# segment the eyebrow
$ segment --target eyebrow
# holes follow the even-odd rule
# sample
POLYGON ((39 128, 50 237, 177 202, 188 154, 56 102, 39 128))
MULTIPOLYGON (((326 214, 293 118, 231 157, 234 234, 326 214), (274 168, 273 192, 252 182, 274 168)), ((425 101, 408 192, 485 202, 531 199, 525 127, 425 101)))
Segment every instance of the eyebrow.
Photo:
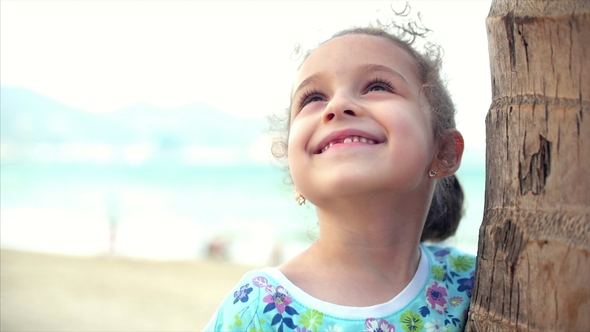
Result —
POLYGON ((300 83, 298 87, 295 89, 291 95, 291 98, 293 98, 297 93, 308 85, 309 85, 318 80, 323 76, 322 72, 318 72, 308 77, 300 83))
MULTIPOLYGON (((406 83, 409 84, 405 77, 395 70, 386 66, 375 64, 364 64, 357 66, 357 70, 363 72, 378 72, 376 71, 386 72, 401 79, 406 83)), ((318 80, 323 76, 323 72, 317 72, 309 77, 302 81, 292 94, 293 97, 302 89, 318 80)))
POLYGON ((381 65, 375 64, 363 64, 365 65, 360 65, 356 68, 360 71, 371 72, 379 71, 383 71, 395 76, 396 76, 403 80, 404 82, 409 83, 403 75, 397 71, 389 67, 381 65))

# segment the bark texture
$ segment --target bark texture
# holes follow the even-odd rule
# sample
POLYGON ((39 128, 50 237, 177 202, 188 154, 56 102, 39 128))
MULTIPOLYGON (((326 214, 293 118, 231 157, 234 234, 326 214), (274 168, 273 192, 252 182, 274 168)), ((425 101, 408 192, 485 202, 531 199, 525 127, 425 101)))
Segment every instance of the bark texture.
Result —
POLYGON ((486 22, 488 35, 493 95, 492 103, 486 119, 487 140, 486 163, 486 196, 483 222, 479 232, 478 263, 467 331, 590 331, 590 0, 543 1, 539 0, 494 0, 486 22))

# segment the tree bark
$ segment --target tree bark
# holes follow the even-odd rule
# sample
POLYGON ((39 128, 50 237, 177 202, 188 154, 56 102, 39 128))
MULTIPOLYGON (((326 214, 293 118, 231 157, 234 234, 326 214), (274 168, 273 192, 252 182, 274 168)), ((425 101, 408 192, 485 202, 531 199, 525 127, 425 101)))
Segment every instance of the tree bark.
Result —
POLYGON ((484 218, 479 234, 478 259, 474 289, 466 331, 534 331, 539 330, 590 331, 590 0, 543 1, 539 0, 494 0, 487 21, 493 98, 486 120, 487 139, 486 160, 486 192, 484 218))

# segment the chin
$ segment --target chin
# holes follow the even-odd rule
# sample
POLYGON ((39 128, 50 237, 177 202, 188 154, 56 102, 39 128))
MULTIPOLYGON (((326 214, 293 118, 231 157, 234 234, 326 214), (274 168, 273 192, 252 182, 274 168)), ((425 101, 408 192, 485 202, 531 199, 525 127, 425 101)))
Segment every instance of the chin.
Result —
POLYGON ((383 178, 377 179, 369 179, 365 176, 354 176, 349 174, 346 176, 337 176, 325 178, 320 182, 318 181, 312 190, 318 193, 320 196, 328 198, 368 194, 376 191, 380 191, 384 189, 384 183, 383 178))
POLYGON ((311 202, 317 205, 324 201, 338 197, 342 197, 351 196, 349 197, 378 194, 381 195, 407 193, 415 192, 424 186, 425 182, 418 179, 413 179, 410 177, 399 178, 387 177, 373 173, 368 176, 365 174, 362 176, 351 174, 336 176, 329 176, 322 178, 322 181, 314 181, 314 186, 304 189, 309 189, 310 195, 305 195, 311 202))

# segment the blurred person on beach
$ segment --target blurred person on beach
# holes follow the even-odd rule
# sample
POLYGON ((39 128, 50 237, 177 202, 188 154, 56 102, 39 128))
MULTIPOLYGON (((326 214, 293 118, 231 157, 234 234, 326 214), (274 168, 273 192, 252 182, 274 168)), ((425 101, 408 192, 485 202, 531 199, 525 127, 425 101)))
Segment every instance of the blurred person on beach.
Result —
POLYGON ((454 174, 460 166, 464 146, 463 137, 455 128, 454 105, 440 76, 441 49, 428 44, 424 51, 418 51, 414 41, 425 33, 414 24, 391 24, 375 27, 355 28, 339 32, 305 56, 292 87, 291 102, 286 119, 284 140, 274 142, 273 153, 278 157, 286 157, 297 201, 301 205, 308 201, 316 207, 320 233, 314 244, 297 256, 275 268, 268 267, 247 272, 227 296, 206 327, 205 331, 448 331, 463 330, 474 280, 475 257, 440 243, 455 233, 463 212, 463 190, 454 174))

